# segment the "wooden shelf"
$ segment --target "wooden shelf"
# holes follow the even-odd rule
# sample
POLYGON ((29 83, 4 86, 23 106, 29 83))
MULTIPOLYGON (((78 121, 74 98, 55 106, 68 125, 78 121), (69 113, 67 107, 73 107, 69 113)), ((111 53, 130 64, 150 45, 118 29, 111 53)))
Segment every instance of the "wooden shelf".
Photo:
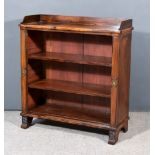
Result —
POLYGON ((42 80, 29 84, 29 88, 41 89, 46 90, 58 91, 63 92, 72 93, 84 95, 98 96, 103 97, 109 97, 110 99, 111 93, 111 86, 105 86, 101 85, 89 84, 83 83, 85 84, 80 83, 67 81, 53 80, 43 79, 45 80, 42 80))
POLYGON ((35 108, 34 108, 26 113, 22 113, 22 116, 34 117, 39 118, 49 119, 50 120, 62 122, 73 124, 83 125, 85 126, 97 128, 109 128, 110 117, 109 115, 105 115, 102 113, 98 113, 95 111, 90 111, 75 107, 70 107, 63 105, 51 104, 47 103, 40 106, 38 106, 35 108))
POLYGON ((96 56, 87 55, 73 54, 60 53, 48 52, 40 52, 42 53, 32 54, 28 55, 29 60, 30 59, 45 60, 49 60, 61 62, 68 62, 82 64, 91 65, 95 65, 106 66, 111 67, 112 63, 112 59, 110 57, 96 56))

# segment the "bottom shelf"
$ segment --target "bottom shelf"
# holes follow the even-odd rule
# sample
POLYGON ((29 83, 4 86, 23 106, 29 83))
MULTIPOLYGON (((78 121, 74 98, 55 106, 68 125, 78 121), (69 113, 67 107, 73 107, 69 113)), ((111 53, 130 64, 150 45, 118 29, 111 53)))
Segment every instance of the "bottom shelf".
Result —
POLYGON ((89 110, 89 111, 85 109, 74 107, 70 107, 63 105, 53 104, 49 104, 47 103, 34 108, 26 113, 21 113, 22 116, 34 117, 35 118, 41 118, 56 121, 72 124, 82 125, 84 126, 96 128, 105 129, 109 129, 110 116, 108 115, 103 115, 103 113, 99 113, 95 111, 89 110))

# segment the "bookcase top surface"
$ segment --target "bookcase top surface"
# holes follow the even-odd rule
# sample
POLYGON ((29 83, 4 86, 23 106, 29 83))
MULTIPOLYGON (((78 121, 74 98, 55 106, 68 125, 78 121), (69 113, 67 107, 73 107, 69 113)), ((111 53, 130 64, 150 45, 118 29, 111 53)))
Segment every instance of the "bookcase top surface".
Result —
POLYGON ((129 30, 129 31, 133 29, 132 24, 132 19, 114 18, 103 18, 75 16, 71 16, 53 15, 44 15, 38 14, 40 15, 33 15, 25 16, 23 20, 20 24, 20 28, 23 29, 37 30, 48 31, 60 31, 65 32, 65 31, 81 33, 105 33, 109 34, 114 33, 119 33, 124 30, 129 30))

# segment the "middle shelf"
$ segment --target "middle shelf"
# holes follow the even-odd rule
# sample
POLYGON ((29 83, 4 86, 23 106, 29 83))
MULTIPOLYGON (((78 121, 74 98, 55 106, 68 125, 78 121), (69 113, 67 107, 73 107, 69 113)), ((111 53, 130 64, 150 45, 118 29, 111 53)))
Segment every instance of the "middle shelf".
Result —
POLYGON ((111 67, 112 66, 112 62, 111 57, 97 56, 86 55, 76 54, 61 53, 49 52, 39 52, 41 53, 29 54, 28 57, 29 59, 44 60, 49 60, 61 62, 66 62, 82 64, 89 65, 95 65, 111 67))
POLYGON ((95 84, 81 83, 68 81, 58 80, 54 80, 44 79, 42 80, 38 80, 40 81, 33 82, 28 85, 29 88, 39 89, 46 90, 58 91, 63 92, 72 93, 84 95, 97 96, 102 97, 106 97, 110 98, 111 94, 111 86, 109 85, 99 85, 95 84))

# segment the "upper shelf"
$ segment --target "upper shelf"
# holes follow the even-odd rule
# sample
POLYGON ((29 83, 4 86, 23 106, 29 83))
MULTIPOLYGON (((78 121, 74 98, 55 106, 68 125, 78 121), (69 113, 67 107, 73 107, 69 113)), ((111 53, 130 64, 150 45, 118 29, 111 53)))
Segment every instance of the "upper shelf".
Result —
POLYGON ((112 59, 110 57, 96 56, 87 55, 73 54, 60 53, 50 52, 40 52, 42 53, 29 54, 28 57, 30 59, 45 60, 49 60, 61 62, 68 62, 81 64, 90 65, 95 65, 111 67, 112 65, 112 59))
POLYGON ((80 33, 101 34, 105 34, 110 35, 114 33, 119 33, 124 30, 132 30, 132 19, 111 18, 105 18, 87 17, 71 16, 51 15, 32 15, 28 16, 25 16, 23 21, 20 25, 21 29, 37 30, 48 31, 68 32, 80 33))

